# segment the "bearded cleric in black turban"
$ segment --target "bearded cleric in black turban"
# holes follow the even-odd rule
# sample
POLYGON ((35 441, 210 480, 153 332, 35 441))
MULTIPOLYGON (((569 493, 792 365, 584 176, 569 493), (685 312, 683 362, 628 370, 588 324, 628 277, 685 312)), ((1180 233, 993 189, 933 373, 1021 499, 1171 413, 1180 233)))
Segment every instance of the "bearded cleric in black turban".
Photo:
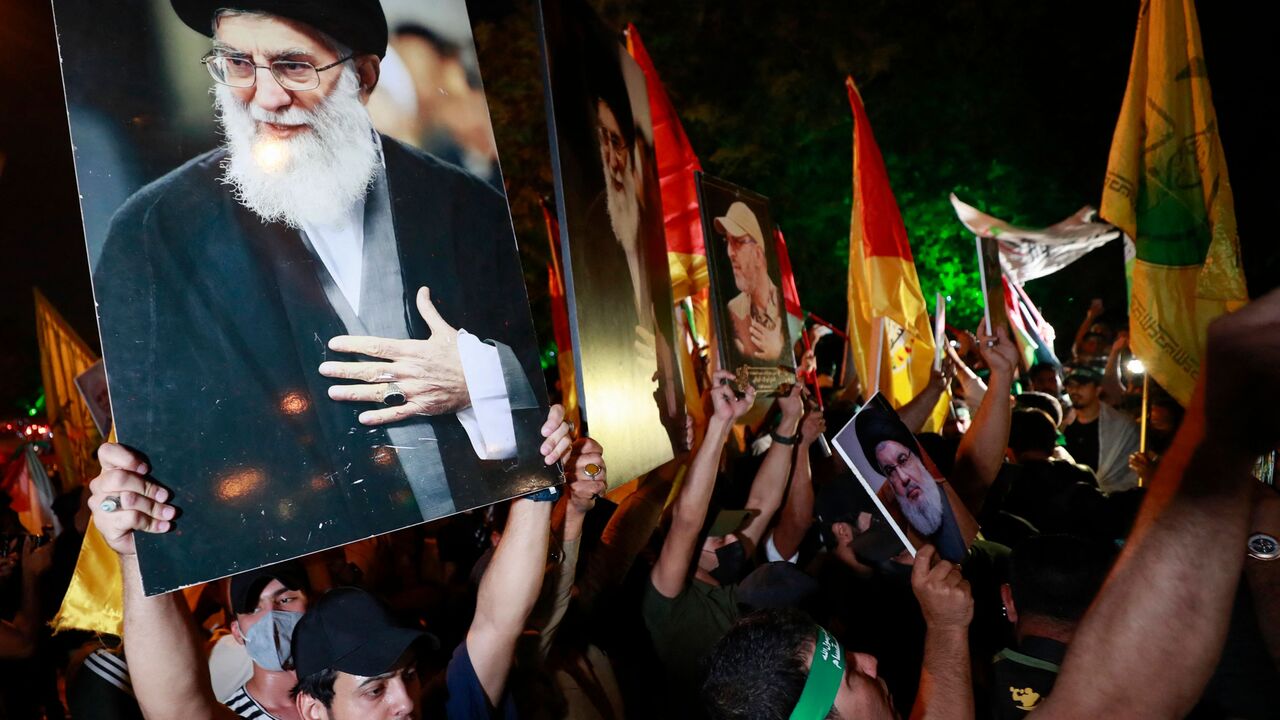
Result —
POLYGON ((148 592, 158 592, 337 546, 540 489, 554 480, 540 453, 547 404, 520 263, 505 198, 486 183, 449 163, 376 132, 365 104, 377 82, 388 29, 378 0, 172 0, 180 20, 213 40, 209 53, 173 67, 187 82, 199 73, 210 86, 221 143, 139 189, 115 212, 95 271, 93 285, 119 440, 147 454, 156 481, 169 486, 186 512, 175 535, 139 540, 148 592))
POLYGON ((379 0, 172 0, 172 6, 179 17, 187 26, 208 37, 213 37, 215 16, 221 10, 260 13, 278 16, 304 23, 326 34, 347 46, 357 54, 372 54, 384 58, 388 42, 388 31, 386 19, 379 0))

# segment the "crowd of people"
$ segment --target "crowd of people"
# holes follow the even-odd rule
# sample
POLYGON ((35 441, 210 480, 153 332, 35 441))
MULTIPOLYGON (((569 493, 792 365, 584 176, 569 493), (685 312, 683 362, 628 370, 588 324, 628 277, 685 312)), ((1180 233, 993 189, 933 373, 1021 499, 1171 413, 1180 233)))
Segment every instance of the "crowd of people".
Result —
POLYGON ((1152 403, 1147 455, 1125 457, 1137 477, 1104 482, 1100 459, 1125 453, 1130 434, 1123 393, 1113 405, 1082 357, 1065 377, 1057 366, 1024 368, 1006 332, 963 338, 922 398, 900 409, 915 432, 942 391, 950 388, 971 419, 916 436, 956 498, 982 528, 958 563, 947 562, 929 543, 907 553, 846 465, 820 449, 827 429, 847 422, 864 398, 855 383, 834 385, 824 343, 802 363, 800 380, 771 401, 739 390, 723 370, 706 378, 704 423, 686 423, 688 452, 608 495, 608 449, 574 431, 557 404, 542 427, 544 460, 564 466, 565 491, 549 502, 523 498, 209 583, 198 593, 143 594, 133 535, 171 532, 199 508, 174 508, 169 490, 149 478, 145 449, 106 444, 98 452, 102 471, 66 513, 67 529, 54 544, 27 543, 0 563, 8 619, 0 628, 0 654, 6 665, 3 707, 9 717, 196 718, 518 717, 537 718, 706 717, 715 718, 1020 717, 1032 709, 1047 716, 1275 717, 1280 639, 1274 605, 1277 573, 1264 559, 1245 559, 1248 535, 1277 529, 1280 497, 1252 477, 1254 462, 1280 441, 1275 419, 1242 412, 1280 399, 1280 294, 1272 294, 1211 325, 1204 375, 1192 406, 1152 403), (73 558, 88 513, 123 566, 124 638, 43 631, 67 578, 55 558, 73 558), (772 411, 758 428, 739 423, 756 402, 770 402, 772 411))

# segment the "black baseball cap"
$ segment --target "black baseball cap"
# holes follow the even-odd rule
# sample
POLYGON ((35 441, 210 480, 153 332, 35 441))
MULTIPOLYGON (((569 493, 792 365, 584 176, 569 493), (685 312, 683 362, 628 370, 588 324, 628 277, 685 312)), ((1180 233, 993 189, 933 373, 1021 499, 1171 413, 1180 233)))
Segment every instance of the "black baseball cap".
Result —
POLYGON ((833 523, 846 522, 853 524, 862 512, 877 513, 874 504, 867 492, 858 481, 848 474, 842 474, 833 478, 816 491, 814 510, 824 542, 828 547, 833 547, 836 541, 832 529, 833 523))
POLYGON ((1064 381, 1064 385, 1074 383, 1087 383, 1096 385, 1100 385, 1102 380, 1102 374, 1091 368, 1081 367, 1073 368, 1064 381))
POLYGON ((293 659, 297 675, 301 679, 327 669, 364 677, 378 676, 389 671, 414 643, 424 642, 429 649, 439 649, 439 641, 432 634, 399 626, 383 605, 372 594, 357 588, 343 587, 330 590, 313 603, 295 627, 292 642, 293 659))
POLYGON ((289 590, 310 590, 305 568, 298 561, 286 561, 231 576, 229 591, 232 611, 237 614, 245 614, 255 612, 259 598, 264 588, 273 580, 277 580, 289 590))
POLYGON ((330 36, 359 54, 373 54, 384 58, 388 42, 388 30, 386 18, 379 0, 171 0, 174 11, 187 26, 206 36, 212 37, 215 14, 220 10, 259 12, 277 16, 304 23, 330 36))

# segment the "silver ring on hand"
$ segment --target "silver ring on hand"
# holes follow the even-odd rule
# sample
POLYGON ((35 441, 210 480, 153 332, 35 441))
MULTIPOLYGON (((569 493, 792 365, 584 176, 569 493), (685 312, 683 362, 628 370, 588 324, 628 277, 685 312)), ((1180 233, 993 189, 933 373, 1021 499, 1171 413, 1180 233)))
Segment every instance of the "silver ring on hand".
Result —
POLYGON ((996 339, 990 339, 986 341, 986 345, 989 349, 993 347, 997 344, 998 340, 996 339))
POLYGON ((100 509, 104 512, 110 513, 119 510, 121 506, 121 500, 119 496, 107 496, 100 505, 100 509))
POLYGON ((403 405, 408 400, 402 389, 395 382, 389 382, 387 385, 382 397, 383 404, 392 407, 403 405))

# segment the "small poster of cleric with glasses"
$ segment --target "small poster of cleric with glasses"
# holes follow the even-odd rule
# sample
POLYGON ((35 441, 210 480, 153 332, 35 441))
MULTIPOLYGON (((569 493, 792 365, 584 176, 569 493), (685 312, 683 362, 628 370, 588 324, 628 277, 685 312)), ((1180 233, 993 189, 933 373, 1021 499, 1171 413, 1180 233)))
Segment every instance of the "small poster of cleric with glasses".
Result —
POLYGON ((153 594, 333 547, 540 489, 558 481, 540 454, 548 408, 516 242, 501 180, 464 0, 416 3, 370 0, 128 0, 122 3, 55 0, 54 5, 110 400, 119 440, 145 456, 155 481, 171 489, 180 512, 172 532, 137 538, 145 590, 153 594))
POLYGON ((795 359, 783 302, 774 227, 767 198, 728 182, 699 172, 696 181, 708 261, 711 295, 721 367, 737 375, 740 391, 749 383, 756 388, 758 398, 777 394, 779 387, 795 382, 795 359))
POLYGON ((588 432, 608 448, 610 483, 623 483, 668 461, 684 442, 683 391, 675 353, 675 321, 651 118, 644 74, 621 43, 619 33, 607 28, 583 0, 542 0, 540 17, 561 239, 568 279, 569 309, 582 406, 588 432))
POLYGON ((921 544, 934 544, 942 558, 952 562, 962 561, 978 530, 976 522, 887 400, 878 392, 834 438, 834 444, 841 456, 861 482, 881 514, 886 518, 913 556, 921 544))

